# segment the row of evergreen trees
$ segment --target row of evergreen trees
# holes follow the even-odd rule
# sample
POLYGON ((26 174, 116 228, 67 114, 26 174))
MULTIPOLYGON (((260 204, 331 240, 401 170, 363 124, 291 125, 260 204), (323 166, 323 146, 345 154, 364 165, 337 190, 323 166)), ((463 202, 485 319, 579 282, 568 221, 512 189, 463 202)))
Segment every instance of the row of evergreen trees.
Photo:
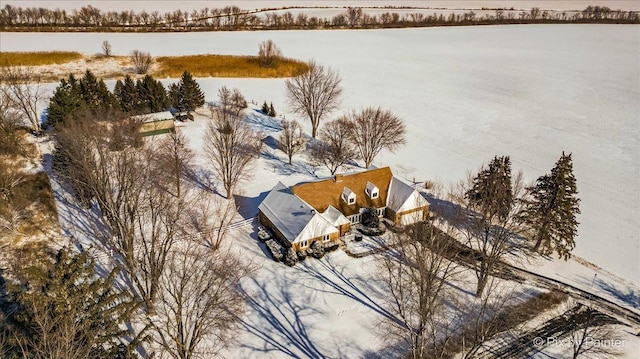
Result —
POLYGON ((518 200, 523 204, 521 211, 517 215, 519 221, 530 229, 535 242, 533 250, 545 255, 555 252, 562 258, 567 259, 575 246, 578 223, 576 216, 580 213, 576 179, 573 173, 573 167, 571 154, 566 155, 564 151, 550 173, 540 176, 532 186, 526 188, 527 197, 517 198, 512 189, 511 162, 509 156, 495 157, 487 167, 481 170, 473 180, 472 186, 465 194, 476 210, 481 213, 488 213, 502 219, 512 214, 512 209, 518 200))
POLYGON ((96 77, 91 71, 87 70, 82 78, 78 80, 72 73, 67 79, 63 79, 51 98, 48 113, 48 122, 53 125, 65 122, 65 120, 84 117, 89 114, 98 119, 106 115, 112 118, 163 111, 173 108, 178 111, 183 112, 193 111, 204 104, 204 94, 188 70, 183 73, 179 82, 170 85, 168 93, 161 82, 148 75, 135 81, 128 74, 124 80, 117 80, 113 93, 109 91, 103 80, 96 77))

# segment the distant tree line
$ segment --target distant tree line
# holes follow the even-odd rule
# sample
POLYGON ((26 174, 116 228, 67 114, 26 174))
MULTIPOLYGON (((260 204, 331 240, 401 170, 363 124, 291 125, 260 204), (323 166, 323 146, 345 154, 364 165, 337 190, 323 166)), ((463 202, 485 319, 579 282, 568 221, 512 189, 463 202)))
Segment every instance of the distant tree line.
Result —
POLYGON ((277 13, 272 10, 292 9, 288 7, 276 9, 244 10, 232 5, 218 10, 206 8, 189 12, 180 10, 161 13, 157 11, 103 11, 90 5, 71 11, 31 7, 23 8, 6 4, 0 11, 0 30, 6 31, 180 31, 256 30, 265 29, 320 29, 343 28, 384 28, 500 24, 561 23, 640 23, 640 11, 631 11, 613 10, 605 6, 589 6, 581 11, 548 11, 535 7, 528 11, 521 11, 512 9, 482 9, 483 12, 494 10, 494 14, 486 13, 479 15, 471 10, 464 13, 435 13, 428 15, 424 12, 386 12, 379 15, 370 14, 359 7, 350 7, 343 12, 332 17, 315 17, 301 12, 294 15, 292 12, 277 13))

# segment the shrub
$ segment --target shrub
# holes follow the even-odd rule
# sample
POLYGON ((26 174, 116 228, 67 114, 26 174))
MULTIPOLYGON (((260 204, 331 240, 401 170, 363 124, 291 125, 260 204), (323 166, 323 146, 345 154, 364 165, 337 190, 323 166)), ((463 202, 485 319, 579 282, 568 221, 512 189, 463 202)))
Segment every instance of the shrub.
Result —
POLYGON ((331 241, 324 244, 324 252, 330 252, 335 250, 338 249, 339 245, 340 244, 336 241, 331 241))
POLYGON ((306 259, 307 255, 307 254, 306 250, 301 250, 297 252, 297 256, 299 261, 304 261, 306 259))
POLYGON ((268 40, 261 43, 260 42, 258 55, 259 63, 259 67, 267 67, 267 68, 276 66, 279 61, 282 57, 282 52, 275 44, 272 40, 268 40))
POLYGON ((293 266, 298 262, 298 258, 296 253, 293 248, 289 248, 286 253, 282 262, 288 266, 293 266))
POLYGON ((137 50, 133 50, 130 56, 130 60, 131 60, 134 67, 135 73, 140 74, 146 74, 150 68, 153 61, 153 59, 149 52, 144 52, 137 50))
POLYGON ((279 262, 283 259, 282 251, 282 247, 278 242, 273 239, 269 239, 264 243, 268 246, 267 247, 271 254, 274 261, 279 262))
POLYGON ((320 241, 314 241, 311 245, 311 251, 312 249, 311 255, 315 258, 319 259, 323 257, 324 255, 324 247, 320 241))
POLYGON ((366 208, 362 214, 361 222, 364 226, 373 228, 377 228, 379 225, 379 218, 374 208, 366 208))

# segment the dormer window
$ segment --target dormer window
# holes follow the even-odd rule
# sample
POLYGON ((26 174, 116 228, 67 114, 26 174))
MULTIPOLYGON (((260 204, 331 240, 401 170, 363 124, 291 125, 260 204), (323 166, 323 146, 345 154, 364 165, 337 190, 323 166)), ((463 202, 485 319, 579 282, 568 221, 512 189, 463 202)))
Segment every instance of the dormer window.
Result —
POLYGON ((377 186, 370 182, 367 182, 365 189, 365 193, 372 199, 375 199, 379 197, 379 190, 377 186))
POLYGON ((344 187, 341 197, 347 204, 352 205, 350 204, 355 204, 356 200, 356 194, 348 188, 346 187, 344 187))

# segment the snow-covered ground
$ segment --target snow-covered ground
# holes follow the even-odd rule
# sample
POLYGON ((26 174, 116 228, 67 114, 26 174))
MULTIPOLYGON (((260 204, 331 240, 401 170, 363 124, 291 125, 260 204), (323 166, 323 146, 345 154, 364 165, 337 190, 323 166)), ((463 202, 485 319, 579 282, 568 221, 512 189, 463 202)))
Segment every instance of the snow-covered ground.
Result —
MULTIPOLYGON (((637 282, 640 258, 640 172, 639 168, 640 114, 640 47, 639 26, 593 25, 544 25, 536 26, 502 26, 356 31, 309 31, 160 34, 48 34, 0 33, 1 51, 74 50, 89 54, 99 51, 102 40, 109 40, 117 54, 137 48, 159 55, 205 53, 254 54, 260 41, 272 38, 288 57, 312 58, 339 71, 343 77, 345 110, 376 104, 392 110, 408 123, 408 144, 395 154, 384 153, 373 163, 378 166, 389 165, 397 176, 421 181, 429 179, 447 183, 461 179, 467 170, 473 170, 496 154, 510 154, 516 171, 521 169, 530 181, 550 170, 562 151, 572 152, 581 200, 580 228, 575 253, 605 270, 584 265, 574 258, 570 262, 540 258, 527 266, 532 270, 597 293, 638 311, 640 307, 640 287, 637 282)), ((373 357, 385 347, 374 329, 385 314, 380 306, 384 293, 380 285, 373 280, 374 256, 355 259, 338 250, 321 260, 310 259, 292 269, 271 261, 250 225, 236 230, 237 248, 264 267, 243 284, 253 300, 237 345, 228 350, 227 357, 373 357)), ((266 146, 262 158, 256 163, 254 179, 242 185, 236 196, 242 217, 249 218, 257 214, 257 204, 278 180, 288 185, 313 178, 313 170, 296 156, 292 167, 287 165, 281 152, 266 146)), ((237 87, 249 100, 273 102, 277 112, 288 119, 297 118, 288 112, 282 79, 226 79, 208 78, 199 80, 208 101, 213 101, 220 86, 237 87)), ((207 111, 200 111, 200 116, 180 128, 191 141, 191 146, 201 153, 207 111)), ((278 134, 278 122, 249 109, 248 120, 256 129, 272 135, 278 134)), ((64 228, 77 221, 83 214, 68 205, 58 210, 64 228)), ((206 171, 207 163, 201 155, 197 165, 206 171)))
MULTIPOLYGON (((408 144, 395 154, 383 153, 374 164, 389 165, 400 177, 438 180, 446 184, 458 180, 494 155, 509 154, 516 170, 523 170, 526 178, 532 180, 550 170, 563 151, 572 152, 581 201, 580 226, 575 253, 627 279, 636 281, 640 268, 640 82, 640 46, 639 27, 631 25, 525 25, 356 31, 312 31, 138 34, 80 33, 0 33, 1 51, 54 50, 74 50, 89 54, 99 52, 102 40, 109 40, 115 53, 125 54, 137 48, 159 56, 203 53, 254 54, 260 41, 271 38, 280 46, 286 56, 303 59, 312 58, 339 71, 343 78, 345 111, 369 105, 380 105, 395 112, 406 121, 409 132, 408 144)), ((273 101, 276 110, 290 119, 285 102, 283 79, 199 79, 208 100, 214 100, 219 86, 238 87, 248 99, 273 101)), ((266 179, 266 188, 276 181, 266 179)))

